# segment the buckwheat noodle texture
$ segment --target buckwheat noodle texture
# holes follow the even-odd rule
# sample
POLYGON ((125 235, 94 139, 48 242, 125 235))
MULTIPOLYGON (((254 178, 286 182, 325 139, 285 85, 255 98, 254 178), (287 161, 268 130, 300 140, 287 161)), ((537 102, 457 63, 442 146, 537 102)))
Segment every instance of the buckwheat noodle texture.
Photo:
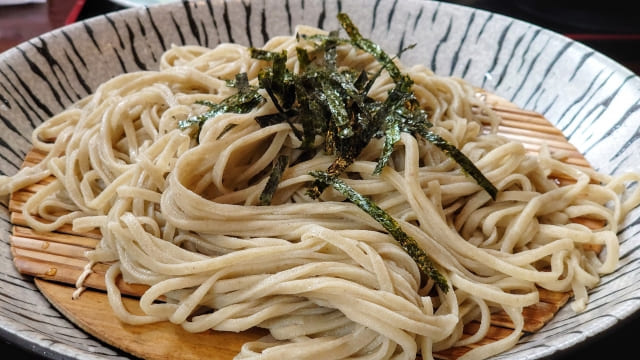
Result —
MULTIPOLYGON (((78 281, 78 288, 94 263, 111 263, 106 276, 109 302, 120 320, 135 325, 169 320, 191 332, 213 330, 238 332, 254 327, 268 328, 270 337, 243 345, 237 359, 415 359, 418 353, 426 360, 442 349, 476 343, 486 336, 491 313, 503 310, 515 325, 511 335, 467 352, 463 357, 480 360, 515 346, 523 328, 522 308, 539 302, 538 288, 574 292, 573 308, 578 312, 587 306, 589 289, 597 285, 601 275, 615 271, 619 256, 617 232, 627 213, 640 202, 638 173, 612 177, 565 163, 544 147, 537 155, 528 154, 522 144, 496 135, 500 119, 478 97, 474 88, 460 79, 435 75, 423 66, 399 67, 414 80, 413 91, 434 126, 433 131, 462 150, 500 191, 495 201, 450 158, 425 140, 403 133, 391 159, 380 175, 372 175, 385 139, 374 139, 340 178, 394 217, 404 231, 416 240, 446 278, 452 290, 443 292, 421 274, 415 262, 373 218, 329 187, 317 201, 305 196, 314 170, 325 170, 334 159, 321 151, 307 159, 298 140, 287 122, 261 128, 255 117, 277 112, 270 100, 247 114, 223 113, 204 123, 197 137, 177 126, 179 121, 207 111, 200 101, 220 102, 236 91, 224 82, 245 71, 253 85, 266 62, 252 58, 246 46, 222 44, 213 49, 194 46, 173 47, 163 55, 159 70, 123 74, 104 83, 91 95, 39 126, 33 133, 33 147, 48 154, 43 162, 0 180, 0 193, 7 194, 52 175, 51 180, 24 204, 23 213, 33 230, 52 231, 67 223, 77 232, 99 229, 103 237, 95 251, 89 251, 90 266, 78 281), (126 282, 150 286, 139 301, 145 315, 133 315, 124 308, 115 280, 121 275, 126 282), (281 153, 290 158, 270 205, 259 206, 259 197, 269 177, 269 169, 281 153), (481 323, 475 335, 463 336, 463 326, 473 320, 481 323), (594 228, 572 220, 585 217, 600 224, 594 228), (561 187, 549 174, 569 180, 561 187)), ((338 46, 338 66, 377 72, 380 65, 372 56, 349 45, 338 46)), ((291 36, 272 38, 263 49, 288 52, 287 68, 297 72, 296 46, 312 48, 308 40, 291 36)), ((394 83, 383 72, 368 95, 383 100, 394 83)), ((298 32, 314 33, 319 31, 299 26, 298 32)))

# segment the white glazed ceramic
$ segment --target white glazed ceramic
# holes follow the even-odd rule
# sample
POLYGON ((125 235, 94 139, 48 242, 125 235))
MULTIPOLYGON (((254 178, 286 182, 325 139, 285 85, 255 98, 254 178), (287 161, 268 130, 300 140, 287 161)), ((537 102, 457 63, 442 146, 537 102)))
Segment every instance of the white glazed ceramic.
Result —
MULTIPOLYGON (((530 24, 480 10, 431 1, 313 0, 254 1, 244 0, 203 0, 129 9, 74 24, 38 37, 0 54, 0 172, 13 175, 30 147, 30 135, 33 127, 93 91, 102 82, 120 73, 143 69, 155 69, 161 53, 173 44, 198 44, 212 47, 221 42, 236 42, 257 47, 274 35, 291 34, 297 23, 322 27, 329 30, 338 28, 335 18, 338 11, 347 12, 365 35, 380 43, 390 54, 413 43, 419 44, 415 49, 402 54, 402 61, 413 64, 422 63, 440 74, 458 76, 514 102, 521 107, 542 113, 559 127, 598 170, 609 173, 640 170, 640 79, 610 59, 593 50, 562 36, 530 24)), ((106 346, 77 328, 51 307, 35 288, 31 280, 17 273, 12 262, 9 241, 11 228, 4 199, 0 220, 0 336, 53 358, 101 359, 126 358, 125 354, 106 346)), ((567 306, 549 324, 536 334, 524 337, 519 345, 497 359, 527 359, 542 358, 573 346, 596 334, 602 333, 640 308, 640 252, 640 211, 635 210, 621 231, 621 262, 617 272, 602 279, 602 284, 592 291, 590 305, 584 313, 576 314, 567 306)))

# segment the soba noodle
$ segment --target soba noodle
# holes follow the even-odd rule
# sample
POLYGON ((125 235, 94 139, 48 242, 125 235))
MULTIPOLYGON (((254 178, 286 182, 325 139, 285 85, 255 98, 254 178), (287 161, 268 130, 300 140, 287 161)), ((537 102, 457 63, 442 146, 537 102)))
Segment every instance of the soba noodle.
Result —
MULTIPOLYGON (((162 56, 160 70, 123 74, 104 83, 90 96, 42 124, 33 133, 33 147, 49 153, 42 163, 0 180, 0 193, 8 194, 50 175, 56 178, 25 202, 23 213, 32 229, 48 232, 70 223, 76 231, 100 230, 103 236, 96 250, 88 253, 91 265, 102 262, 111 264, 106 277, 110 304, 121 321, 136 324, 170 321, 192 332, 214 330, 239 332, 256 326, 270 330, 269 338, 243 345, 237 359, 299 359, 414 359, 418 353, 426 360, 442 349, 476 343, 487 335, 490 313, 503 309, 515 325, 512 334, 503 339, 472 349, 463 358, 485 358, 515 346, 524 327, 522 308, 539 302, 538 288, 574 292, 573 308, 579 312, 588 304, 587 290, 597 285, 601 275, 615 271, 618 259, 618 228, 627 213, 640 202, 636 174, 613 177, 564 163, 544 148, 536 157, 526 152, 522 144, 497 136, 498 118, 477 95, 474 88, 460 79, 435 75, 423 66, 399 67, 414 80, 413 91, 434 125, 432 130, 463 151, 500 191, 495 201, 434 145, 405 133, 381 175, 372 175, 384 140, 373 140, 341 177, 345 182, 387 211, 433 260, 453 289, 445 293, 423 279, 414 261, 374 219, 333 190, 327 189, 318 201, 305 195, 313 171, 326 169, 334 158, 321 152, 305 160, 289 124, 283 123, 261 128, 254 118, 277 111, 270 101, 246 114, 224 113, 204 123, 197 139, 177 127, 178 122, 207 109, 197 101, 219 102, 237 91, 224 83, 245 71, 253 84, 266 62, 252 59, 246 46, 222 44, 213 49, 194 46, 173 47, 162 56), (271 166, 280 153, 292 158, 268 207, 257 205, 271 166), (124 308, 116 280, 121 275, 126 282, 150 286, 139 301, 144 315, 133 315, 124 308), (579 217, 601 220, 602 227, 593 229, 572 220, 579 217), (463 336, 463 326, 473 320, 481 322, 475 335, 463 336), (553 172, 573 181, 562 187, 547 176, 553 172), (600 257, 592 248, 604 247, 600 257)), ((338 65, 375 72, 379 65, 372 56, 349 45, 338 46, 338 65)), ((263 49, 288 52, 287 68, 297 72, 296 47, 311 47, 309 41, 291 36, 272 38, 263 49)), ((393 84, 384 72, 368 94, 383 100, 393 84)), ((301 26, 297 31, 318 32, 301 26)), ((79 289, 90 268, 78 281, 79 289)))

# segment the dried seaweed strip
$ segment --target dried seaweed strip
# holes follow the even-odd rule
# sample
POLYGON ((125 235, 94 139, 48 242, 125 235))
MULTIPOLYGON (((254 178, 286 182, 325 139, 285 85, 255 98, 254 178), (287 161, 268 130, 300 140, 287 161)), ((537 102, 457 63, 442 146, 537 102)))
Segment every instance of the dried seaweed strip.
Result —
POLYGON ((421 271, 430 277, 442 291, 446 292, 450 289, 447 280, 439 271, 424 251, 419 246, 416 241, 403 231, 398 222, 375 203, 361 194, 338 178, 321 171, 314 171, 309 173, 318 180, 330 185, 362 210, 363 210, 387 230, 416 263, 421 271))
POLYGON ((288 157, 285 155, 280 155, 275 161, 271 172, 264 189, 261 194, 259 200, 261 205, 270 205, 274 194, 281 179, 282 175, 286 169, 288 165, 288 157))

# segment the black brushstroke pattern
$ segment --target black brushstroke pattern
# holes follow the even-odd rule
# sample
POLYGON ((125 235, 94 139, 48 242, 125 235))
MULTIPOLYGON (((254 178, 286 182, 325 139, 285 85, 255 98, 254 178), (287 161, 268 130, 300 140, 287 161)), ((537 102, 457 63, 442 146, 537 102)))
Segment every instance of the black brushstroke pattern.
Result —
MULTIPOLYGON (((29 42, 44 59, 49 66, 50 71, 55 78, 58 84, 60 89, 68 101, 74 102, 82 97, 75 91, 75 96, 72 96, 64 85, 65 83, 71 85, 71 82, 68 77, 66 72, 62 68, 60 64, 53 56, 49 50, 48 45, 46 41, 43 37, 39 37, 40 45, 33 41, 29 42), (64 77, 64 83, 61 79, 60 76, 64 77)), ((73 87, 69 85, 69 89, 72 91, 73 87)))
MULTIPOLYGON (((39 96, 36 95, 31 87, 26 83, 12 66, 8 65, 8 69, 12 72, 18 83, 27 95, 28 99, 23 97, 24 101, 28 104, 29 107, 41 122, 44 118, 40 116, 39 112, 37 111, 31 106, 30 101, 34 103, 37 108, 44 112, 47 118, 52 116, 53 114, 52 110, 41 101, 39 96)), ((35 126, 36 125, 32 117, 25 112, 25 114, 29 120, 31 125, 35 126)), ((11 85, 17 90, 14 84, 11 85)))
POLYGON ((424 7, 421 7, 416 16, 414 20, 413 27, 413 31, 415 32, 417 28, 418 24, 422 17, 424 9, 424 7))
MULTIPOLYGON (((0 281, 4 282, 18 288, 30 291, 36 291, 33 283, 24 280, 26 279, 20 275, 16 276, 12 274, 5 274, 4 278, 0 278, 0 281), (13 280, 14 281, 9 281, 9 280, 13 280)), ((9 235, 7 238, 12 234, 8 233, 7 235, 9 235)))
POLYGON ((431 21, 433 25, 435 23, 437 18, 438 18, 439 14, 440 7, 441 3, 438 3, 432 15, 431 21))
MULTIPOLYGON (((5 304, 9 306, 14 307, 25 312, 32 312, 34 307, 37 304, 28 301, 22 297, 16 298, 10 293, 0 293, 0 303, 5 304)), ((36 314, 45 318, 54 319, 61 319, 65 318, 58 313, 47 313, 39 312, 36 314)), ((2 288, 7 288, 14 285, 13 283, 5 281, 4 279, 0 279, 0 283, 4 283, 2 288)), ((67 324, 66 325, 61 323, 60 326, 62 328, 75 328, 67 324)), ((0 306, 5 308, 7 306, 0 306)), ((43 320, 39 320, 40 322, 43 320)))
POLYGON ((200 22, 200 26, 202 30, 203 38, 203 43, 200 45, 207 47, 211 47, 209 36, 208 32, 206 30, 206 26, 205 22, 201 20, 200 22))
MULTIPOLYGON (((542 108, 539 112, 544 115, 548 113, 552 107, 556 104, 558 99, 560 98, 558 94, 555 94, 551 101, 548 103, 546 107, 542 108)), ((538 108, 537 104, 536 107, 537 108, 538 108)))
MULTIPOLYGON (((137 17, 136 20, 140 34, 141 34, 143 39, 147 39, 147 32, 145 27, 140 17, 137 17)), ((147 41, 144 41, 145 44, 151 55, 153 63, 157 63, 158 59, 154 51, 153 52, 153 47, 151 46, 151 42, 147 41)))
POLYGON ((219 43, 220 41, 221 43, 220 31, 219 33, 217 22, 215 18, 214 10, 211 1, 207 1, 207 6, 208 12, 212 20, 213 28, 214 29, 216 33, 216 37, 219 43))
POLYGON ((181 30, 179 24, 176 19, 172 13, 171 19, 180 40, 180 44, 186 44, 185 38, 184 35, 181 30))
POLYGON ((160 44, 163 53, 167 50, 167 45, 164 37, 162 33, 159 29, 153 17, 153 15, 148 7, 145 8, 145 9, 147 16, 146 18, 148 19, 154 32, 160 44))
MULTIPOLYGON (((585 98, 591 99, 600 91, 607 81, 612 76, 612 72, 604 81, 601 81, 599 86, 593 92, 593 90, 601 75, 603 74, 604 70, 600 70, 592 79, 587 87, 571 102, 561 114, 559 118, 564 119, 573 108, 580 105, 582 103, 589 103, 589 101, 584 101, 585 98)), ((561 126, 557 125, 569 138, 573 136, 578 127, 577 125, 572 131, 567 130, 576 122, 583 121, 583 117, 578 115, 582 114, 579 108, 567 123, 561 126)))
POLYGON ((71 66, 73 70, 74 75, 76 79, 82 88, 84 92, 84 94, 78 94, 79 98, 92 92, 91 88, 90 87, 86 82, 83 76, 76 65, 75 61, 73 61, 69 55, 69 54, 65 49, 65 56, 67 61, 71 66))
POLYGON ((125 26, 130 44, 130 51, 134 61, 138 69, 143 70, 148 70, 146 64, 142 61, 138 52, 138 48, 136 45, 136 35, 134 31, 133 31, 128 23, 126 23, 125 26))
MULTIPOLYGON (((4 163, 11 165, 12 169, 11 173, 16 173, 19 168, 19 166, 8 158, 2 154, 0 152, 0 159, 2 159, 4 163)), ((11 147, 3 140, 5 139, 0 139, 0 145, 4 148, 10 149, 11 147)), ((5 175, 9 175, 9 173, 5 173, 4 171, 0 171, 0 174, 5 175)))
POLYGON ((488 25, 491 21, 493 19, 494 15, 495 14, 491 13, 487 17, 483 23, 483 24, 480 29, 476 35, 476 37, 475 42, 478 43, 479 39, 485 34, 485 30, 488 25))
POLYGON ((437 44, 434 50, 432 57, 431 65, 431 69, 433 72, 437 72, 436 59, 441 46, 442 46, 448 41, 452 28, 452 19, 449 19, 449 22, 446 29, 444 34, 440 39, 437 44))
MULTIPOLYGON (((19 301, 24 303, 24 305, 32 306, 37 305, 32 301, 28 301, 31 299, 26 299, 16 298, 15 294, 24 290, 29 291, 37 291, 32 283, 28 280, 29 278, 21 276, 22 275, 16 276, 10 273, 3 274, 3 276, 0 280, 0 283, 4 284, 0 288, 1 289, 7 289, 12 288, 12 290, 16 290, 18 291, 4 292, 0 292, 0 302, 8 303, 12 305, 14 302, 19 301)), ((16 304, 15 306, 19 307, 21 306, 16 304)), ((8 237, 11 234, 7 233, 8 237)))
MULTIPOLYGON (((608 131, 607 129, 606 135, 610 135, 617 129, 624 124, 626 120, 630 118, 631 115, 636 113, 640 111, 640 99, 637 99, 635 103, 629 107, 616 123, 608 131)), ((636 128, 635 131, 631 137, 621 145, 619 145, 618 151, 608 161, 615 161, 631 146, 635 143, 640 140, 640 130, 636 128)))
MULTIPOLYGON (((50 332, 43 332, 41 327, 43 323, 40 319, 35 318, 28 313, 23 315, 21 312, 21 317, 14 320, 21 324, 21 326, 27 327, 29 329, 26 333, 33 332, 34 334, 45 335, 52 344, 66 344, 82 349, 87 345, 86 341, 89 340, 94 341, 89 336, 76 331, 76 327, 68 327, 69 332, 56 331, 52 333, 50 332), (73 330, 74 334, 69 333, 73 330)), ((90 353, 100 355, 112 355, 106 348, 102 349, 92 349, 90 353)), ((6 317, 11 314, 5 314, 6 317)))
MULTIPOLYGON (((510 21, 504 28, 501 32, 496 43, 497 48, 494 52, 494 55, 492 60, 491 65, 487 71, 488 74, 493 74, 497 66, 501 52, 502 54, 503 45, 509 31, 513 25, 514 21, 510 21)), ((483 77, 482 87, 486 86, 487 77, 483 77)))
MULTIPOLYGON (((294 30, 293 27, 291 9, 290 4, 290 0, 286 0, 284 5, 285 7, 285 12, 287 16, 287 20, 289 31, 292 34, 294 30)), ((263 19, 262 23, 263 27, 263 37, 266 33, 265 28, 264 29, 264 25, 266 22, 266 3, 265 6, 262 11, 263 19)), ((266 40, 269 38, 265 38, 265 42, 266 44, 266 40)))
POLYGON ((472 11, 466 26, 462 37, 459 42, 458 46, 456 50, 453 54, 450 68, 449 73, 451 75, 453 74, 459 58, 459 55, 463 47, 466 43, 467 37, 472 26, 474 22, 475 18, 476 11, 472 11))
POLYGON ((405 46, 406 30, 405 28, 400 38, 399 44, 397 52, 398 56, 400 59, 403 53, 403 50, 405 46))
POLYGON ((199 44, 203 44, 198 27, 192 13, 191 4, 194 4, 194 6, 198 6, 196 2, 183 1, 183 6, 188 24, 192 34, 199 44))
POLYGON ((111 26, 118 40, 118 44, 120 49, 125 49, 125 45, 124 41, 114 20, 108 14, 104 16, 106 17, 105 18, 110 26, 111 26))
MULTIPOLYGON (((634 235, 640 234, 640 227, 637 228, 637 231, 633 232, 631 236, 625 236, 626 231, 630 231, 638 225, 640 225, 640 216, 632 219, 627 219, 618 230, 616 234, 619 237, 623 237, 627 238, 620 241, 624 242, 634 237, 634 235)), ((629 158, 633 155, 628 155, 624 158, 629 158)), ((624 159, 618 162, 620 163, 624 162, 624 159)), ((640 187, 640 184, 636 184, 639 185, 640 187)))
MULTIPOLYGON (((590 118, 594 121, 600 117, 606 110, 611 104, 616 97, 629 80, 633 79, 636 75, 631 75, 625 79, 615 90, 602 100, 592 105, 590 109, 586 113, 585 118, 590 118)), ((599 144, 603 140, 610 136, 613 132, 617 130, 617 126, 615 126, 621 122, 618 122, 609 128, 600 138, 593 141, 592 145, 589 146, 584 150, 586 154, 591 151, 593 147, 599 144)), ((586 139, 590 140, 592 136, 599 135, 593 133, 586 139)))
POLYGON ((620 264, 614 273, 607 274, 601 278, 600 287, 591 290, 590 293, 592 296, 594 307, 600 306, 600 302, 604 299, 611 298, 616 301, 618 293, 625 293, 630 290, 623 288, 617 288, 614 290, 608 289, 604 290, 606 285, 619 280, 621 278, 633 274, 638 270, 640 263, 640 259, 636 258, 626 261, 626 257, 620 257, 620 264))
POLYGON ((227 2, 224 2, 224 6, 223 17, 224 22, 228 37, 229 42, 233 43, 235 42, 232 34, 231 23, 228 10, 227 2))
MULTIPOLYGON (((59 93, 57 92, 52 83, 52 79, 44 74, 43 70, 38 67, 31 59, 23 49, 19 48, 18 49, 32 73, 34 74, 42 80, 43 84, 46 84, 53 96, 55 100, 60 107, 65 107, 66 103, 62 99, 59 93)), ((40 101, 38 95, 34 98, 38 98, 36 102, 40 108, 41 105, 43 109, 49 116, 54 115, 51 111, 48 106, 46 106, 40 101)), ((29 85, 24 84, 25 89, 30 93, 31 89, 27 89, 29 85)), ((59 80, 54 72, 53 76, 58 83, 59 80)), ((22 78, 18 75, 18 79, 22 82, 22 78)))
MULTIPOLYGON (((11 221, 9 219, 4 217, 0 217, 0 220, 7 225, 12 225, 11 221)), ((8 210, 6 204, 2 203, 0 203, 0 207, 4 213, 8 213, 8 210)), ((8 244, 8 239, 10 234, 7 232, 4 233, 8 236, 6 236, 6 240, 0 237, 0 241, 4 243, 8 244)), ((9 259, 10 262, 12 259, 11 254, 2 254, 3 256, 7 257, 7 255, 9 255, 8 259, 9 259)))
POLYGON ((529 53, 531 49, 531 47, 534 42, 538 37, 541 32, 541 29, 536 29, 533 34, 523 52, 521 55, 520 60, 520 64, 517 70, 519 72, 523 71, 523 67, 525 66, 526 62, 526 58, 529 53))
POLYGON ((116 48, 113 48, 114 52, 117 58, 122 71, 120 72, 124 73, 128 72, 124 61, 120 54, 116 48))
POLYGON ((463 69, 462 74, 462 78, 465 78, 467 76, 469 69, 470 71, 472 59, 467 59, 467 60, 463 69))
MULTIPOLYGON (((11 108, 10 103, 10 101, 5 97, 1 94, 0 95, 0 104, 1 102, 3 106, 5 106, 10 109, 11 108)), ((1 83, 0 85, 2 85, 1 83)), ((4 86, 3 87, 4 89, 4 86)), ((5 89, 6 91, 6 88, 5 89)))
MULTIPOLYGON (((0 138, 0 146, 7 149, 9 151, 14 154, 17 159, 22 159, 25 155, 24 153, 18 152, 11 146, 6 142, 4 138, 0 138)), ((6 163, 9 163, 15 167, 16 169, 20 167, 20 164, 16 163, 13 162, 3 156, 3 157, 6 161, 6 163)), ((8 122, 6 122, 4 117, 1 117, 3 122, 6 124, 8 122)))
POLYGON ((323 29, 326 16, 326 1, 322 1, 322 9, 319 15, 318 16, 317 27, 321 29, 323 29))
MULTIPOLYGON (((4 116, 0 113, 0 121, 10 130, 17 135, 29 142, 31 141, 29 137, 26 136, 26 134, 22 134, 13 124, 13 121, 10 120, 4 116)), ((2 87, 4 88, 4 84, 2 87)))
POLYGON ((30 112, 36 112, 35 108, 28 102, 16 87, 14 83, 10 80, 6 73, 0 69, 0 74, 8 81, 6 82, 12 86, 12 90, 7 89, 2 83, 4 89, 10 96, 18 107, 21 113, 26 117, 30 124, 33 129, 36 125, 35 124, 29 115, 30 112), (18 94, 22 100, 26 105, 26 109, 22 104, 16 97, 18 94))
POLYGON ((541 50, 536 53, 533 57, 530 63, 528 68, 524 71, 524 75, 511 98, 511 101, 514 101, 515 99, 523 89, 526 83, 528 83, 529 75, 533 73, 533 69, 542 55, 547 55, 544 50, 547 46, 550 39, 548 37, 545 43, 541 48, 541 50))
MULTIPOLYGON (((266 44, 270 37, 267 31, 267 19, 266 8, 263 8, 261 12, 261 17, 260 26, 262 38, 262 44, 266 44)), ((290 13, 289 16, 289 21, 290 23, 291 19, 290 13)), ((289 23, 289 27, 291 27, 291 24, 289 23)))
MULTIPOLYGON (((507 66, 504 66, 498 77, 498 79, 494 86, 497 88, 502 84, 502 82, 505 78, 507 73, 511 66, 511 65, 515 63, 512 61, 508 61, 506 65, 507 66)), ((509 56, 508 59, 513 59, 515 58, 515 54, 522 43, 525 37, 525 34, 521 34, 516 40, 509 56)))
POLYGON ((537 112, 538 111, 542 97, 544 96, 545 90, 543 87, 541 90, 531 96, 530 100, 534 102, 532 103, 534 104, 526 106, 525 108, 529 108, 536 109, 537 112))
POLYGON ((376 26, 376 22, 378 9, 380 4, 381 0, 376 0, 373 7, 372 20, 372 22, 370 31, 372 34, 376 26))
POLYGON ((555 55, 548 65, 543 74, 542 78, 536 85, 533 92, 532 92, 527 100, 524 104, 524 107, 527 108, 532 98, 539 92, 542 87, 543 83, 545 82, 552 70, 558 62, 562 57, 575 42, 567 41, 555 55))
POLYGON ((595 53, 596 52, 591 51, 582 55, 580 59, 576 65, 574 71, 569 79, 570 82, 573 81, 580 69, 582 69, 588 59, 592 57, 595 53))
POLYGON ((83 25, 84 29, 92 43, 99 52, 102 53, 102 51, 94 35, 93 29, 90 27, 89 22, 84 22, 83 25))
POLYGON ((251 31, 252 30, 251 23, 252 7, 250 2, 246 4, 243 0, 242 3, 245 13, 245 25, 248 41, 249 46, 252 47, 254 46, 251 31))
POLYGON ((623 168, 629 165, 629 162, 631 158, 632 154, 628 154, 620 159, 620 161, 616 163, 616 165, 612 168, 611 169, 611 173, 616 173, 620 172, 623 168))
POLYGON ((394 2, 393 2, 390 10, 387 17, 387 22, 386 26, 388 32, 389 31, 391 30, 391 26, 393 22, 393 17, 395 13, 398 2, 398 0, 394 0, 394 2))
MULTIPOLYGON (((61 32, 67 43, 70 46, 73 53, 80 62, 85 70, 87 69, 87 65, 85 60, 84 58, 79 52, 75 44, 75 43, 71 37, 63 27, 60 32, 61 32)), ((74 62, 73 65, 75 69, 76 67, 75 63, 74 62)))
MULTIPOLYGON (((121 35, 118 28, 115 23, 107 13, 104 17, 109 25, 111 26, 118 40, 118 45, 120 49, 125 49, 125 45, 121 35)), ((112 47, 118 59, 121 69, 121 73, 125 73, 129 72, 123 59, 118 50, 118 47, 112 47)))
POLYGON ((146 30, 144 24, 143 26, 142 18, 140 17, 136 17, 136 19, 135 19, 138 26, 139 31, 143 38, 145 38, 147 34, 146 35, 146 30))
MULTIPOLYGON (((13 312, 8 312, 2 311, 1 315, 6 318, 10 318, 29 330, 22 330, 27 333, 31 332, 35 334, 44 335, 48 337, 52 336, 64 338, 65 342, 58 342, 62 344, 68 341, 70 345, 81 347, 86 343, 77 340, 86 340, 88 337, 72 336, 59 332, 53 333, 42 332, 42 328, 43 321, 32 316, 30 312, 20 313, 19 317, 15 316, 13 312)), ((0 310, 5 310, 5 307, 0 307, 0 310)))

